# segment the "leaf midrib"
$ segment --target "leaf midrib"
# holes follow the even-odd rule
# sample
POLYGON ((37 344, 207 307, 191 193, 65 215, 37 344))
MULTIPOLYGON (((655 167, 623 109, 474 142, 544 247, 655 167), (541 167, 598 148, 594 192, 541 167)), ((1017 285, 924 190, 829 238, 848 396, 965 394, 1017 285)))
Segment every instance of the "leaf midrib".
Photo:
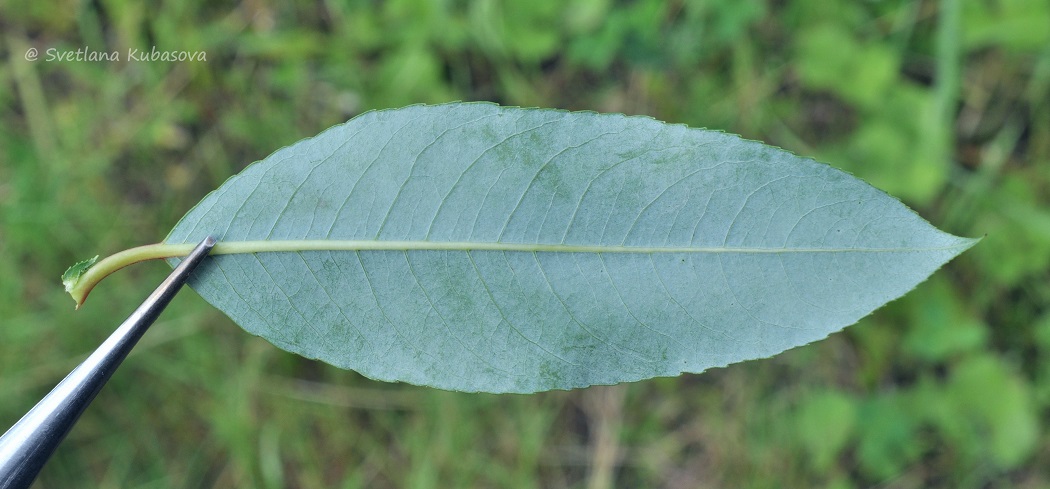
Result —
MULTIPOLYGON (((931 252, 966 249, 974 244, 977 240, 961 240, 954 244, 936 247, 838 248, 810 248, 729 247, 649 247, 594 245, 542 244, 493 242, 388 241, 380 240, 260 240, 256 241, 227 241, 218 243, 211 251, 211 255, 246 254, 277 252, 336 251, 493 251, 539 253, 654 254, 670 253, 707 254, 802 254, 931 252)), ((146 260, 182 257, 188 255, 195 245, 158 243, 124 250, 97 262, 67 285, 67 290, 80 307, 94 285, 113 272, 128 265, 146 260)))
MULTIPOLYGON (((862 253, 913 252, 940 251, 968 247, 971 243, 964 242, 938 247, 888 247, 884 248, 862 247, 842 247, 830 248, 808 247, 736 247, 732 246, 682 247, 669 246, 663 247, 637 246, 587 245, 521 243, 487 242, 392 241, 380 240, 260 240, 256 241, 236 241, 220 242, 213 250, 212 255, 275 252, 327 251, 494 251, 529 252, 598 253, 638 253, 647 254, 662 253, 765 254, 788 253, 862 253)), ((188 253, 193 245, 166 245, 172 247, 185 247, 188 253)))

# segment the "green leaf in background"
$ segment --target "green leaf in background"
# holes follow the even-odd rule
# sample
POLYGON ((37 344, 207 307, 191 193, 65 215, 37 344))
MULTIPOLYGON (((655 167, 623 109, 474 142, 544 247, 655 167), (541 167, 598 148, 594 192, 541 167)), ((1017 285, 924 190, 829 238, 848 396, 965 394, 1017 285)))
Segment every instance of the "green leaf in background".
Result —
POLYGON ((532 392, 670 376, 772 355, 826 337, 914 287, 943 264, 975 242, 940 232, 892 197, 832 167, 732 135, 662 123, 649 118, 502 107, 490 104, 447 104, 371 112, 279 151, 228 180, 187 214, 164 241, 170 244, 195 243, 210 233, 229 246, 238 242, 279 242, 286 250, 301 242, 303 250, 219 255, 198 271, 190 286, 248 331, 290 351, 377 378, 463 391, 532 392))

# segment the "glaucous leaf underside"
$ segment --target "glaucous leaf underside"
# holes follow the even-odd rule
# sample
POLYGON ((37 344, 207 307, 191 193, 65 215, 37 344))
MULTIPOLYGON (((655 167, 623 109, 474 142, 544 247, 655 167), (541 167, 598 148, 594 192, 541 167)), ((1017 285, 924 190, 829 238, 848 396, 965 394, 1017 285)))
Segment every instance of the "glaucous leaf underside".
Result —
POLYGON ((484 103, 460 103, 371 112, 280 150, 228 180, 183 217, 164 242, 195 243, 210 233, 222 242, 275 241, 290 243, 292 251, 226 254, 209 259, 189 285, 245 329, 282 348, 378 379, 463 391, 532 392, 671 376, 767 356, 826 337, 910 290, 975 241, 940 232, 894 198, 841 171, 782 150, 725 133, 663 123, 649 118, 555 110, 510 108, 484 103), (294 251, 296 241, 311 244, 294 251))

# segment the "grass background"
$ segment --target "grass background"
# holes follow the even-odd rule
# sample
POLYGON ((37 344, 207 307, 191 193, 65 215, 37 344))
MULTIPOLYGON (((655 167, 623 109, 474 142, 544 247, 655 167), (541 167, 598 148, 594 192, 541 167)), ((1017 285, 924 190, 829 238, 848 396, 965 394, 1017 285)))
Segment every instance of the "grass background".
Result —
POLYGON ((73 261, 161 239, 182 214, 228 176, 277 149, 369 109, 463 100, 651 115, 662 120, 724 130, 780 146, 848 170, 900 198, 937 226, 959 235, 988 238, 912 292, 841 334, 776 357, 694 375, 617 386, 523 396, 470 395, 376 382, 283 352, 245 333, 191 292, 181 293, 76 426, 39 478, 38 487, 711 487, 1045 487, 1050 485, 1050 158, 1050 4, 1043 0, 816 1, 707 0, 535 0, 528 2, 433 0, 270 2, 70 0, 0 4, 0 427, 9 426, 105 337, 169 270, 160 263, 138 265, 108 279, 77 314, 56 279, 73 261), (205 51, 207 62, 130 62, 126 52, 157 50, 205 51), (46 61, 48 49, 120 52, 121 62, 46 61), (41 60, 26 61, 27 49, 38 48, 41 60))

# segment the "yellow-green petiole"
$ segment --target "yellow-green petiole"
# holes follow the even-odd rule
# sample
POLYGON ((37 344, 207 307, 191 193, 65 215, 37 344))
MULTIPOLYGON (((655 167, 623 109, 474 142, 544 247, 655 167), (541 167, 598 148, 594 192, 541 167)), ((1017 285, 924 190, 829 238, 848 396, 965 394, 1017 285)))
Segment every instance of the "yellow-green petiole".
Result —
POLYGON ((114 272, 129 265, 147 260, 183 256, 188 255, 193 248, 193 244, 177 245, 171 245, 159 243, 129 249, 115 254, 100 260, 98 256, 77 263, 70 267, 61 277, 66 290, 75 301, 77 310, 83 304, 90 292, 98 282, 114 272))

